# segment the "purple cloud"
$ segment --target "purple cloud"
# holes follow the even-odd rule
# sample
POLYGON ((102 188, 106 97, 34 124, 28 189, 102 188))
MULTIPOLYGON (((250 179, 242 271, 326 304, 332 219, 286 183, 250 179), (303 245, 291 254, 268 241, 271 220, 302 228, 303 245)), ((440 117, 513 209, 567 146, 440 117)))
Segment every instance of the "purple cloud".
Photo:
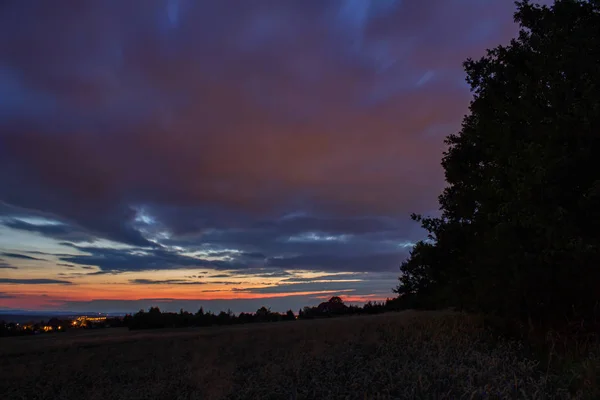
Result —
POLYGON ((461 64, 466 57, 479 57, 489 48, 505 42, 517 32, 511 17, 515 8, 511 1, 437 0, 426 2, 393 0, 331 1, 309 0, 287 1, 121 1, 61 0, 52 2, 8 0, 0 5, 0 36, 12 38, 0 42, 0 142, 0 228, 73 243, 82 253, 55 255, 63 264, 100 267, 99 273, 197 267, 231 271, 253 271, 267 266, 280 275, 287 269, 307 268, 324 271, 390 271, 397 268, 411 244, 425 234, 407 218, 411 212, 428 212, 436 208, 436 197, 444 185, 440 164, 444 136, 457 131, 470 99, 461 64), (101 238, 129 245, 127 250, 88 245, 101 238), (222 261, 188 255, 191 251, 227 254, 222 261), (54 224, 30 222, 33 217, 51 220, 54 224))

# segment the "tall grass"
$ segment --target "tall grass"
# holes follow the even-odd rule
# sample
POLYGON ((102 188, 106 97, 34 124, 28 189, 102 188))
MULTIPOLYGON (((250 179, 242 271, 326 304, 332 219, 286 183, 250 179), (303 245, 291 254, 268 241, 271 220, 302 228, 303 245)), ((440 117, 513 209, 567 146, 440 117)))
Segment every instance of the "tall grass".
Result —
POLYGON ((0 339, 0 391, 9 399, 345 399, 537 399, 598 398, 597 383, 599 356, 597 341, 579 342, 577 348, 561 349, 561 339, 555 337, 549 358, 543 362, 521 341, 504 339, 486 327, 483 318, 447 312, 407 312, 390 314, 232 327, 197 329, 175 334, 162 332, 131 339, 124 336, 118 341, 76 342, 29 351, 25 348, 13 350, 24 342, 12 341, 13 351, 5 351, 0 339))

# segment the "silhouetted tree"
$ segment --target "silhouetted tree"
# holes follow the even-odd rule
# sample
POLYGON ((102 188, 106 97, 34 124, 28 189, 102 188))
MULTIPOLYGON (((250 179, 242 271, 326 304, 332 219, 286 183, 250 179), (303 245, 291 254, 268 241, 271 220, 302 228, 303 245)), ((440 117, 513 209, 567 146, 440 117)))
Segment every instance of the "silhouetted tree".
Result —
POLYGON ((341 298, 337 296, 334 296, 327 301, 320 304, 317 308, 319 313, 325 315, 338 315, 345 314, 347 310, 347 306, 343 302, 341 298))
POLYGON ((437 218, 411 217, 428 231, 429 239, 416 245, 407 261, 402 264, 400 282, 396 292, 421 306, 457 306, 507 317, 515 316, 544 325, 559 325, 570 319, 592 319, 600 296, 597 287, 600 275, 600 90, 600 1, 557 0, 552 7, 534 5, 527 1, 518 2, 515 19, 521 26, 519 36, 508 45, 495 47, 479 60, 468 59, 464 65, 474 98, 460 132, 446 137, 448 148, 442 161, 448 186, 439 197, 441 216, 437 218))
POLYGON ((242 311, 238 317, 239 324, 240 323, 249 323, 254 322, 254 319, 252 314, 248 313, 243 313, 242 311))
POLYGON ((296 318, 292 310, 288 310, 285 316, 285 320, 289 320, 292 321, 296 319, 296 318))
POLYGON ((123 318, 123 323, 125 326, 129 326, 128 325, 132 318, 132 315, 130 314, 126 314, 123 318))
MULTIPOLYGON (((284 314, 273 312, 268 308, 263 306, 254 313, 240 313, 237 317, 230 309, 216 314, 210 311, 206 312, 201 308, 196 314, 192 314, 182 309, 177 313, 169 312, 161 312, 158 307, 150 307, 147 311, 141 310, 133 316, 129 315, 124 318, 122 324, 133 330, 138 329, 151 329, 173 327, 202 327, 216 325, 222 325, 264 322, 293 321, 297 319, 291 309, 284 314)), ((298 319, 328 317, 367 313, 377 313, 387 311, 389 300, 385 303, 370 302, 361 307, 354 305, 349 306, 345 305, 340 297, 335 296, 315 307, 305 307, 299 311, 298 319)))
POLYGON ((377 314, 385 312, 386 310, 385 304, 381 302, 374 302, 368 301, 363 307, 363 309, 364 313, 369 314, 377 314))
POLYGON ((256 311, 255 316, 256 321, 265 322, 269 321, 270 309, 264 306, 263 306, 256 311))

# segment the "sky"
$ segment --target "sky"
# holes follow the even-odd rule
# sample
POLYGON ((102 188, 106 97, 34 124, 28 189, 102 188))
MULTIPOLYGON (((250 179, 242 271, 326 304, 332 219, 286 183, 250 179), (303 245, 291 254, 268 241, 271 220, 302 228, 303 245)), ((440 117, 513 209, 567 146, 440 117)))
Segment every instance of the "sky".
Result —
POLYGON ((415 242, 426 237, 409 213, 435 214, 444 179, 440 164, 446 135, 458 132, 471 98, 461 63, 468 57, 480 58, 488 48, 507 43, 518 31, 513 21, 514 3, 508 0, 271 0, 130 0, 55 0, 7 0, 0 3, 0 105, 0 309, 133 312, 156 304, 163 309, 254 311, 265 304, 276 312, 316 304, 334 295, 356 303, 393 297, 400 266, 415 242))

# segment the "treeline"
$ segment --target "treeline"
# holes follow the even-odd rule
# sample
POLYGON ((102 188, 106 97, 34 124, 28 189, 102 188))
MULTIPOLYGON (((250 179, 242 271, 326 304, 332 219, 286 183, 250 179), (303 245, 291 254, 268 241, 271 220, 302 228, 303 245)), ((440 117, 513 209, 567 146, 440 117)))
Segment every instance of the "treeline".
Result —
POLYGON ((157 307, 150 307, 148 311, 142 310, 134 314, 128 314, 123 317, 112 317, 100 322, 88 322, 82 326, 75 326, 72 319, 65 319, 53 318, 48 321, 32 322, 21 324, 0 321, 0 337, 63 332, 73 329, 97 329, 113 327, 126 327, 130 330, 213 326, 286 321, 294 321, 298 319, 306 319, 327 318, 348 315, 375 314, 409 308, 411 304, 406 302, 406 298, 388 299, 384 302, 368 302, 362 306, 352 305, 346 305, 340 297, 335 296, 315 307, 305 307, 299 310, 297 315, 291 309, 284 313, 273 312, 268 307, 262 307, 254 313, 246 313, 234 314, 231 310, 214 313, 200 308, 195 314, 181 309, 179 313, 169 312, 163 312, 157 307))
POLYGON ((293 321, 297 319, 304 319, 325 318, 346 315, 373 314, 402 309, 403 305, 399 299, 389 299, 384 302, 368 302, 364 306, 346 305, 340 297, 334 296, 326 302, 322 303, 315 307, 305 307, 299 311, 297 317, 291 309, 284 314, 271 311, 268 307, 262 307, 254 313, 241 313, 237 315, 230 311, 222 311, 218 313, 206 312, 201 308, 195 313, 187 312, 182 309, 179 313, 169 312, 163 312, 157 307, 152 307, 147 311, 141 310, 133 315, 127 315, 122 322, 132 330, 143 329, 173 328, 184 327, 204 327, 208 326, 287 321, 293 321))
POLYGON ((408 308, 408 306, 403 299, 396 298, 394 299, 388 299, 384 302, 367 302, 362 307, 355 305, 345 305, 340 297, 334 296, 326 302, 321 303, 317 306, 313 307, 305 307, 298 312, 298 319, 309 319, 350 315, 377 314, 389 311, 397 311, 408 308))
POLYGON ((519 36, 507 45, 488 50, 487 55, 478 60, 467 60, 464 64, 473 99, 460 131, 447 137, 448 148, 442 160, 447 186, 439 197, 441 215, 437 217, 412 216, 429 234, 428 239, 418 243, 401 267, 400 283, 396 290, 411 306, 425 308, 456 307, 514 321, 525 330, 543 332, 551 329, 569 333, 571 329, 598 332, 600 325, 600 32, 600 1, 557 0, 552 7, 535 5, 527 1, 518 2, 515 20, 521 27, 519 36))
POLYGON ((195 314, 182 309, 179 313, 169 312, 163 312, 157 307, 150 307, 148 311, 141 310, 128 318, 127 324, 130 330, 143 329, 176 328, 187 327, 202 327, 218 325, 228 325, 257 322, 272 322, 288 320, 295 320, 295 315, 291 310, 284 314, 276 313, 265 307, 260 308, 256 313, 243 313, 236 315, 230 311, 222 311, 218 313, 206 312, 201 307, 195 314))

